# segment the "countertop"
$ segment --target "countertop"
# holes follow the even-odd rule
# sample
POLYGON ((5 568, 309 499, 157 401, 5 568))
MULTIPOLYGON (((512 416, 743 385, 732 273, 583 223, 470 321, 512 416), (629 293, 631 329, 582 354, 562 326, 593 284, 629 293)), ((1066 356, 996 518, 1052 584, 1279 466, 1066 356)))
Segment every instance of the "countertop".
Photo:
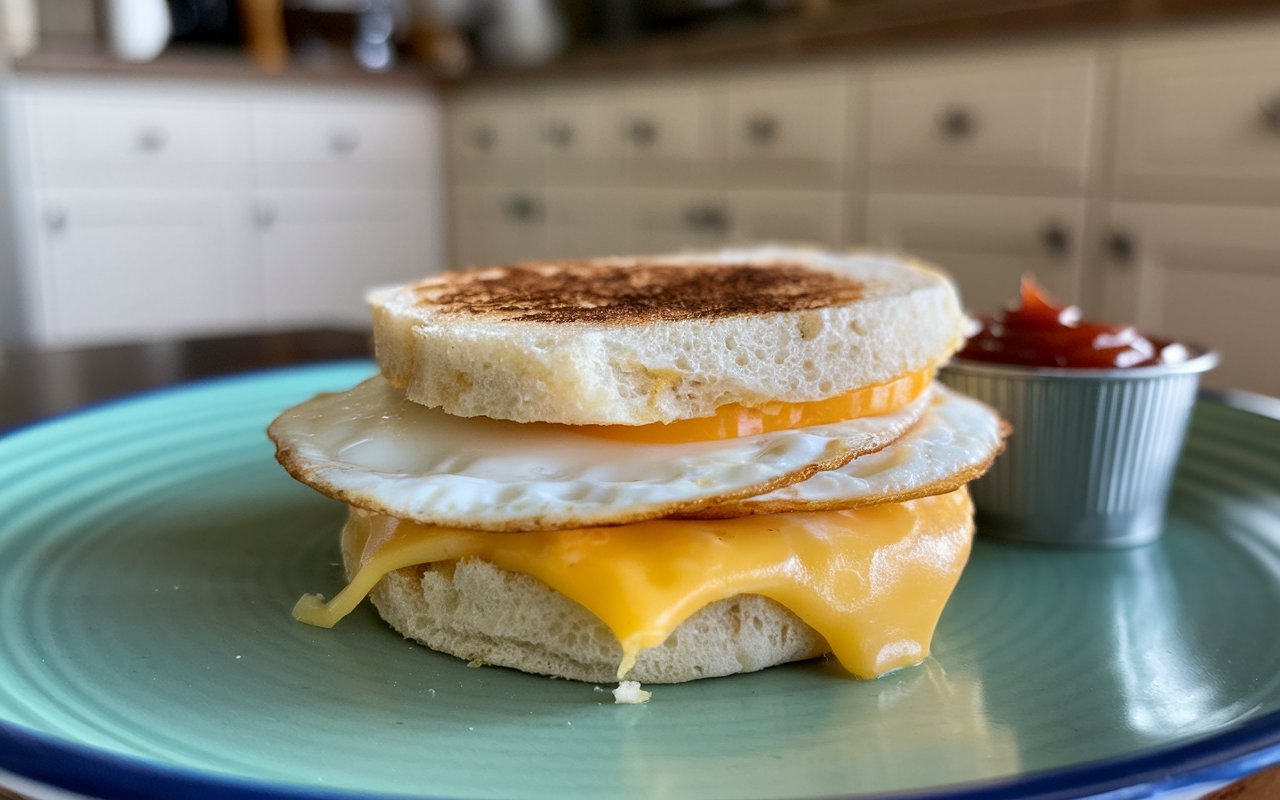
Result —
POLYGON ((65 350, 44 350, 21 346, 0 346, 0 433, 43 419, 137 393, 180 383, 236 373, 312 362, 371 356, 369 332, 327 329, 172 341, 65 350))
POLYGON ((1088 31, 1126 30, 1244 18, 1280 11, 1276 0, 848 0, 829 4, 820 12, 782 14, 765 19, 734 19, 668 32, 647 32, 622 40, 579 44, 544 66, 522 69, 483 67, 458 77, 448 77, 421 63, 405 62, 384 73, 369 72, 346 62, 325 67, 293 62, 277 73, 262 73, 244 51, 187 45, 172 48, 151 62, 136 64, 119 61, 91 42, 53 42, 10 65, 19 74, 81 75, 194 79, 294 81, 382 86, 460 86, 548 78, 577 78, 602 75, 646 73, 680 67, 735 63, 760 63, 889 47, 953 45, 1031 37, 1053 37, 1088 31))

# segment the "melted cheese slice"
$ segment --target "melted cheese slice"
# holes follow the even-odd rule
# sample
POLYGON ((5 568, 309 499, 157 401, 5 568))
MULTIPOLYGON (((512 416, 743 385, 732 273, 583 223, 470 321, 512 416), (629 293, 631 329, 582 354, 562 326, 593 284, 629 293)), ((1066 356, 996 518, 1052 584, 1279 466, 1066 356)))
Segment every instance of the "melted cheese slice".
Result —
POLYGON ((353 508, 351 541, 344 542, 358 567, 348 586, 328 603, 315 594, 302 597, 293 611, 297 620, 329 628, 354 609, 384 575, 401 568, 478 557, 506 570, 528 574, 585 607, 608 625, 623 647, 619 680, 629 671, 640 651, 661 644, 683 620, 714 601, 742 594, 761 594, 784 605, 825 638, 839 662, 856 677, 871 678, 922 661, 928 654, 933 631, 968 556, 972 534, 972 507, 965 488, 943 495, 852 510, 752 516, 726 520, 658 520, 622 526, 508 534, 426 526, 353 508))
POLYGON ((711 416, 635 426, 619 425, 601 425, 557 426, 604 438, 641 443, 681 443, 720 440, 835 423, 858 418, 891 414, 904 408, 921 395, 933 381, 934 367, 909 373, 887 382, 864 387, 828 399, 806 402, 770 402, 754 408, 735 403, 722 406, 711 416))

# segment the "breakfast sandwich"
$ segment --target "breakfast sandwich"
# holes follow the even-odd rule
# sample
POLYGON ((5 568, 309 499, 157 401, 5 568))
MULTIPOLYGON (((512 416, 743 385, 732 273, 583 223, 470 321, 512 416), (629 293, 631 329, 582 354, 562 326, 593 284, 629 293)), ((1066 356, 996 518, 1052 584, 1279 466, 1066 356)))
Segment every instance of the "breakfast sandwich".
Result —
POLYGON ((984 472, 1003 446, 1004 424, 991 409, 934 384, 934 373, 964 340, 965 319, 952 283, 937 272, 897 257, 774 247, 679 256, 515 264, 438 276, 370 293, 379 374, 346 392, 322 395, 284 412, 269 428, 281 464, 297 479, 350 507, 340 546, 350 583, 330 600, 305 595, 293 611, 302 622, 331 627, 368 596, 390 626, 427 647, 476 662, 595 683, 623 680, 666 683, 743 672, 830 653, 855 677, 871 678, 925 659, 935 625, 967 559, 974 528, 966 483, 984 472))

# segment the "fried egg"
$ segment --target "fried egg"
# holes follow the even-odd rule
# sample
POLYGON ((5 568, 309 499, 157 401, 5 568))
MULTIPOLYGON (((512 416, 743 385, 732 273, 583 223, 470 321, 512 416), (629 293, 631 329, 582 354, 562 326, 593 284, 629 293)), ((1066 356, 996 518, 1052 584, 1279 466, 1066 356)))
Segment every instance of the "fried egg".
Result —
POLYGON ((733 439, 673 444, 619 442, 574 431, 573 427, 454 416, 408 401, 401 392, 378 375, 345 392, 321 395, 286 411, 268 428, 280 462, 295 478, 329 496, 358 507, 430 525, 497 531, 543 530, 623 523, 696 511, 710 505, 760 494, 803 480, 818 471, 839 468, 852 458, 884 448, 914 426, 931 402, 929 391, 895 413, 733 439))
POLYGON ((839 469, 819 472, 807 479, 757 496, 727 502, 688 515, 699 518, 729 518, 752 514, 847 509, 889 502, 897 502, 950 492, 983 474, 1003 448, 1003 441, 1010 431, 995 411, 983 403, 936 385, 928 409, 916 426, 886 449, 854 458, 839 469))

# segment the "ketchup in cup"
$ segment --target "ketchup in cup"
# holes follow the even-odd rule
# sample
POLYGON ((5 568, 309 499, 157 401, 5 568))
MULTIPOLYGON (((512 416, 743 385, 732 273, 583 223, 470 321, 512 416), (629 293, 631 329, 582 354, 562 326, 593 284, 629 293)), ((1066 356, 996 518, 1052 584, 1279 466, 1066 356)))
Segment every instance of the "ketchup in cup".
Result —
POLYGON ((1023 275, 1020 289, 1020 306, 1002 310, 982 319, 979 331, 970 338, 957 357, 968 360, 1020 366, 1077 369, 1133 368, 1175 364, 1189 359, 1188 349, 1180 344, 1159 341, 1145 336, 1132 326, 1115 326, 1083 321, 1080 309, 1075 306, 1058 306, 1030 275, 1023 275))

